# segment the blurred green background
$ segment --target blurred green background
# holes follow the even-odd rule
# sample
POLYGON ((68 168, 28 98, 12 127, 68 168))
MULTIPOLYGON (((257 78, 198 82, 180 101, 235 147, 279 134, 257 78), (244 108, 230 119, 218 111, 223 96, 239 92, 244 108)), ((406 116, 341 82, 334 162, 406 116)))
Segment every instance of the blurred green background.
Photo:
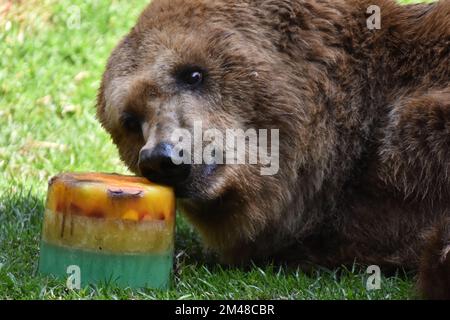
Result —
POLYGON ((295 270, 287 270, 269 266, 248 271, 224 268, 205 258, 195 233, 187 226, 183 219, 179 220, 177 242, 177 267, 173 287, 168 293, 149 290, 120 290, 111 285, 87 288, 80 291, 67 291, 63 281, 39 277, 36 273, 42 212, 48 178, 62 171, 95 171, 128 173, 119 160, 115 147, 95 119, 95 104, 96 92, 107 57, 116 43, 131 27, 148 1, 103 0, 85 1, 28 0, 12 1, 0 0, 0 298, 50 298, 207 298, 230 299, 234 298, 345 299, 369 299, 410 298, 412 285, 411 276, 403 275, 383 279, 382 291, 367 292, 364 287, 366 275, 358 270, 318 270, 314 276, 307 276, 295 270))

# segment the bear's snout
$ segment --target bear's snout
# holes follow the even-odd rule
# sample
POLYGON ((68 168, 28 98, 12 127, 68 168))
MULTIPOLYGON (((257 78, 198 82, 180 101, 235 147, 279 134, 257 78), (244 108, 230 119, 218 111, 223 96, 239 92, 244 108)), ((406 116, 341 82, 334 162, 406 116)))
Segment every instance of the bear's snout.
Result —
POLYGON ((177 165, 174 161, 174 145, 167 143, 159 143, 153 149, 145 148, 141 150, 139 158, 139 168, 142 175, 153 182, 165 184, 171 186, 175 186, 187 180, 191 171, 191 165, 183 163, 177 165))

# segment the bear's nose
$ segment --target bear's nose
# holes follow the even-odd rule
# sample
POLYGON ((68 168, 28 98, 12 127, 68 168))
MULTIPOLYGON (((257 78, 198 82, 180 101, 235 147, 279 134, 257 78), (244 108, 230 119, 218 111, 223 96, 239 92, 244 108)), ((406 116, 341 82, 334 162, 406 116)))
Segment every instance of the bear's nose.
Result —
POLYGON ((166 143, 161 143, 152 149, 145 149, 141 150, 139 160, 139 168, 143 176, 153 182, 174 186, 186 180, 190 174, 191 166, 187 164, 175 164, 173 160, 173 155, 174 149, 173 145, 166 143))

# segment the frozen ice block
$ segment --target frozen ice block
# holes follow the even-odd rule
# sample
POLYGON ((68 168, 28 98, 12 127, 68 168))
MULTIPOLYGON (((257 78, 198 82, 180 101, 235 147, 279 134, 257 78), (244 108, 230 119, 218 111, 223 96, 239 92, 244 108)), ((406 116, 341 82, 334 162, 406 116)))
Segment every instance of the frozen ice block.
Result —
POLYGON ((111 282, 119 286, 137 288, 145 287, 156 288, 167 288, 169 284, 173 260, 175 221, 175 196, 171 188, 154 184, 143 178, 110 174, 63 174, 50 179, 43 225, 39 269, 41 273, 66 278, 68 277, 68 267, 79 267, 81 284, 84 285, 111 282))

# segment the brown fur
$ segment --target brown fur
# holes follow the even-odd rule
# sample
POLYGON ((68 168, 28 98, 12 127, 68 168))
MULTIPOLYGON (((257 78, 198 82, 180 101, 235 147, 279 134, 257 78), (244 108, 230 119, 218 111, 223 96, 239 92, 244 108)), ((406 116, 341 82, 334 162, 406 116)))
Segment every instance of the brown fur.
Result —
POLYGON ((426 245, 423 251, 421 260, 418 285, 423 295, 431 299, 445 299, 450 300, 450 279, 449 275, 450 265, 450 219, 448 218, 442 220, 427 232, 425 238, 426 245))
POLYGON ((200 119, 205 126, 217 128, 280 128, 280 173, 272 177, 261 177, 257 165, 223 166, 213 175, 206 175, 201 165, 196 167, 182 190, 181 208, 201 234, 206 245, 219 253, 226 262, 277 260, 301 264, 312 263, 331 267, 356 262, 391 267, 421 268, 420 287, 428 298, 448 298, 450 273, 448 221, 450 214, 450 66, 450 1, 446 0, 429 5, 401 6, 389 0, 154 0, 142 14, 137 24, 115 50, 108 63, 98 98, 98 116, 117 144, 123 160, 139 175, 138 161, 139 151, 165 140, 175 128, 191 129, 194 121, 200 119), (185 64, 200 65, 208 70, 208 78, 201 92, 191 93, 179 90, 173 80, 173 70, 185 64), (130 134, 120 125, 120 114, 125 110, 138 114, 144 122, 142 135, 130 134), (381 6, 382 30, 368 30, 366 9, 373 4, 381 6))

